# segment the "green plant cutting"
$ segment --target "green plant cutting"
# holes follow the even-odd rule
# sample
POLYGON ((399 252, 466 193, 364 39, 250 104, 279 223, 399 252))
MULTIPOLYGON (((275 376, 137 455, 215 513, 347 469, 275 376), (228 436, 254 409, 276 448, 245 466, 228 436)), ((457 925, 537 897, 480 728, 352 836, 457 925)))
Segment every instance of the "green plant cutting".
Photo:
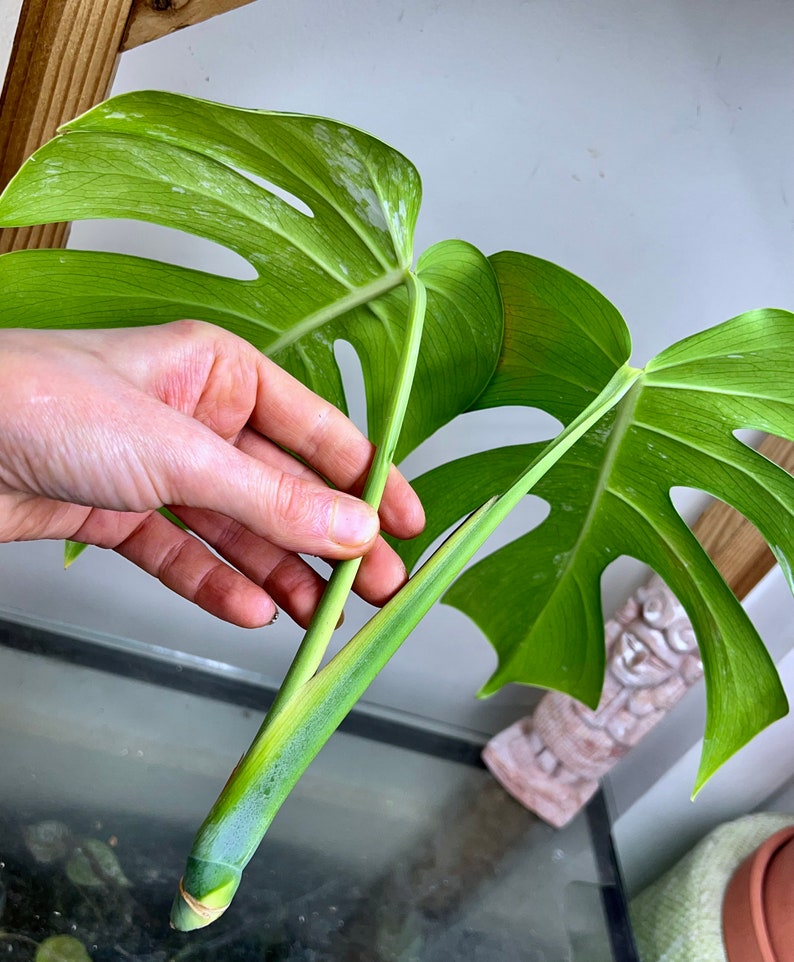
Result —
POLYGON ((463 413, 511 404, 540 408, 562 423, 560 434, 544 443, 524 443, 451 461, 414 481, 429 519, 423 536, 396 546, 414 572, 406 585, 328 661, 323 657, 351 587, 358 561, 340 563, 262 727, 198 832, 171 914, 174 926, 186 931, 209 924, 229 906, 246 865, 291 788, 367 687, 432 605, 441 598, 471 617, 496 649, 499 665, 480 693, 486 695, 511 682, 555 688, 595 708, 603 682, 605 651, 599 584, 604 567, 621 555, 633 556, 657 571, 685 607, 695 629, 706 674, 707 721, 696 791, 738 749, 788 709, 773 662, 749 619, 670 500, 674 485, 700 489, 734 506, 756 526, 771 547, 792 589, 794 478, 737 438, 739 429, 754 429, 794 440, 794 314, 770 308, 747 313, 674 344, 640 369, 628 365, 631 337, 619 312, 591 286, 558 266, 524 253, 504 252, 487 257, 463 240, 445 240, 414 258, 413 235, 421 198, 420 175, 402 154, 355 127, 320 117, 240 109, 162 92, 138 92, 115 97, 68 124, 24 165, 0 199, 0 227, 101 218, 136 218, 210 239, 248 260, 256 279, 240 280, 122 254, 68 250, 25 250, 0 257, 3 326, 100 327, 152 324, 188 317, 210 321, 241 335, 342 410, 348 407, 333 347, 342 340, 354 347, 363 370, 369 435, 377 451, 363 497, 377 507, 389 467, 463 413), (549 516, 528 533, 470 567, 473 554, 529 491, 549 502, 549 516))

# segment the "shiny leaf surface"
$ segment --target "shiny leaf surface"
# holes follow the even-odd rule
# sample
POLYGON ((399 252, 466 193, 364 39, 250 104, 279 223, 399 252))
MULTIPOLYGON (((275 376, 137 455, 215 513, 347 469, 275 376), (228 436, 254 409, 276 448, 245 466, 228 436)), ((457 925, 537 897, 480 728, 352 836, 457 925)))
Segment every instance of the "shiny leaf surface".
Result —
MULTIPOLYGON (((88 327, 158 323, 185 317, 211 321, 242 335, 342 410, 348 409, 333 345, 348 339, 359 353, 365 379, 370 436, 379 437, 405 328, 405 276, 413 260, 413 233, 422 190, 416 169, 400 153, 355 128, 323 118, 234 108, 166 93, 140 92, 115 97, 67 125, 62 134, 39 150, 14 179, 0 201, 0 226, 105 218, 133 218, 184 231, 225 246, 246 259, 258 274, 255 280, 242 281, 128 255, 79 251, 22 251, 0 258, 3 326, 88 327)), ((499 290, 487 260, 469 245, 452 240, 429 250, 417 266, 430 291, 420 369, 398 455, 402 456, 477 399, 496 363, 503 333, 499 290), (445 391, 436 391, 438 371, 444 370, 445 391)))
MULTIPOLYGON (((536 486, 533 493, 549 501, 551 513, 536 529, 475 565, 447 592, 444 600, 468 614, 487 635, 499 655, 498 669, 482 690, 487 695, 508 682, 523 682, 563 690, 595 707, 603 679, 604 643, 599 581, 605 566, 622 554, 640 559, 659 573, 686 607, 698 637, 705 668, 708 697, 707 729, 699 785, 754 734, 784 713, 787 705, 774 666, 747 616, 673 506, 669 492, 674 485, 698 488, 733 505, 759 528, 791 580, 794 534, 791 522, 794 479, 735 438, 736 429, 754 428, 794 439, 794 316, 782 311, 755 311, 687 339, 654 358, 617 408, 596 425, 536 486)), ((519 446, 452 461, 416 481, 416 488, 431 509, 425 534, 400 550, 411 565, 441 532, 492 494, 504 489, 536 452, 538 446, 519 446)), ((505 302, 508 331, 505 342, 522 343, 543 323, 544 344, 562 343, 569 322, 562 313, 554 316, 533 307, 538 263, 515 254, 494 258, 505 302)), ((523 360, 527 384, 522 400, 565 418, 566 391, 575 396, 597 387, 586 381, 596 347, 583 336, 577 346, 571 338, 567 369, 581 376, 554 380, 526 353, 523 360)), ((598 326, 580 315, 581 330, 598 332, 598 326)), ((550 271, 558 285, 578 284, 562 274, 550 271)), ((512 363, 511 380, 519 386, 521 364, 512 363)), ((503 361, 493 381, 506 381, 503 361)), ((605 317, 609 309, 595 301, 596 314, 605 317)), ((614 343, 622 343, 622 324, 618 324, 614 343)))

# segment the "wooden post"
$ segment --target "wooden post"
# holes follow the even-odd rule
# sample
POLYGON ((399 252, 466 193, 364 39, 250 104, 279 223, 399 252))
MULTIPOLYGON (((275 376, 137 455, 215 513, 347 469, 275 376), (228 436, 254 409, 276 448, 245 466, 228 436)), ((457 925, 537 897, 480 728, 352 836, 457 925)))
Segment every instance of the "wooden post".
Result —
MULTIPOLYGON (((253 1, 250 0, 71 0, 24 0, 0 103, 0 191, 34 150, 53 137, 59 126, 103 100, 110 92, 120 51, 157 38, 185 26, 253 1)), ((17 249, 64 246, 68 231, 67 224, 0 230, 0 253, 17 249)))
MULTIPOLYGON (((24 0, 0 105, 0 188, 4 187, 25 159, 36 149, 54 135, 59 125, 91 107, 105 96, 112 83, 120 44, 133 0, 105 0, 100 5, 92 0, 24 0)), ((7 229, 0 232, 0 253, 21 248, 63 246, 67 232, 66 223, 29 228, 7 229)))
MULTIPOLYGON (((760 580, 771 570, 775 563, 774 557, 763 539, 747 520, 727 504, 715 500, 701 515, 693 527, 694 533, 738 599, 743 600, 760 580)), ((757 450, 771 460, 794 475, 794 444, 775 436, 766 436, 757 450)))

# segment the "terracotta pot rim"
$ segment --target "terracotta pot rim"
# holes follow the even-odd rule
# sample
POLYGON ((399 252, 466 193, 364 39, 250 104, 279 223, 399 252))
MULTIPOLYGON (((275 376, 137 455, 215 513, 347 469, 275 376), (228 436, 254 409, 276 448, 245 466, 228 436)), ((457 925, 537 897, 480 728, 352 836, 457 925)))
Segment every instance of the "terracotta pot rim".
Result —
POLYGON ((730 960, 730 949, 737 910, 749 915, 753 932, 763 962, 780 962, 773 948, 767 923, 764 893, 764 883, 770 863, 779 849, 794 838, 794 824, 777 831, 757 847, 738 867, 726 888, 723 904, 723 935, 730 960))

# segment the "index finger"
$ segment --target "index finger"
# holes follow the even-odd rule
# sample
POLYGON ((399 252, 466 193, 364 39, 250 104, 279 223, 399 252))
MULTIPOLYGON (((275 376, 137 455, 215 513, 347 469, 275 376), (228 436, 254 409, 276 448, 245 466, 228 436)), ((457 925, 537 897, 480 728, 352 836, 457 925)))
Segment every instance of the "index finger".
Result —
MULTIPOLYGON (((360 494, 374 455, 374 447, 348 417, 327 401, 320 397, 267 357, 259 355, 259 375, 256 403, 250 418, 250 425, 260 433, 297 455, 338 488, 353 494, 360 494)), ((402 474, 392 465, 379 512, 384 529, 397 537, 408 538, 420 533, 424 526, 424 512, 418 497, 402 474)))

